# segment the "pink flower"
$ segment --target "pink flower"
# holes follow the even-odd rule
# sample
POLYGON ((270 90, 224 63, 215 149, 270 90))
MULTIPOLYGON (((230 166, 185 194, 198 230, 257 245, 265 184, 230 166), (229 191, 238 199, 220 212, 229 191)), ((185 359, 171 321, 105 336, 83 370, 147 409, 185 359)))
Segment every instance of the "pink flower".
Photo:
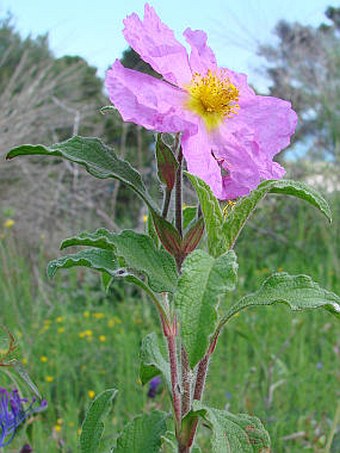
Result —
POLYGON ((290 143, 290 138, 295 130, 297 117, 290 103, 273 97, 256 95, 248 85, 246 76, 218 66, 213 51, 206 45, 207 37, 203 31, 194 31, 189 28, 185 30, 184 36, 191 48, 190 56, 184 46, 177 41, 172 30, 162 23, 152 7, 146 4, 143 21, 134 13, 125 19, 124 36, 131 47, 162 76, 163 80, 123 67, 118 59, 106 74, 106 85, 111 101, 119 111, 125 121, 133 122, 151 130, 172 133, 181 132, 183 152, 189 172, 203 179, 212 189, 218 199, 231 199, 245 195, 258 186, 261 180, 281 178, 285 172, 279 164, 273 161, 273 157, 290 143))

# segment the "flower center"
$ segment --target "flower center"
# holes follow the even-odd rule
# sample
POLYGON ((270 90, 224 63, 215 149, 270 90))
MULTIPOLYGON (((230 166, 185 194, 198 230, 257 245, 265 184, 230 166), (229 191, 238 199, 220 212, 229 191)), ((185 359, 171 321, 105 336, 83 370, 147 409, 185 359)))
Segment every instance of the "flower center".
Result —
POLYGON ((226 118, 230 117, 237 113, 240 107, 237 103, 239 99, 239 91, 236 86, 232 83, 226 73, 222 70, 215 72, 209 70, 205 76, 195 73, 191 82, 187 88, 189 95, 186 105, 187 108, 202 117, 208 130, 214 130, 226 118))

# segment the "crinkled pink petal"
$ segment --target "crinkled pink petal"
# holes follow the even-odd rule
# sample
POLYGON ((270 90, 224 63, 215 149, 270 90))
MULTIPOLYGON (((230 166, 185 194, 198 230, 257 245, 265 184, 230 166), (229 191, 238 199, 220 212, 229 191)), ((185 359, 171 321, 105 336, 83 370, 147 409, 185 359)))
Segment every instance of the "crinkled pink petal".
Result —
POLYGON ((231 82, 239 89, 240 101, 240 102, 244 102, 254 98, 256 96, 254 91, 248 84, 247 79, 247 75, 242 73, 238 73, 226 68, 222 68, 225 74, 227 74, 231 82))
POLYGON ((252 156, 257 153, 257 146, 256 142, 252 140, 252 136, 249 130, 245 131, 244 140, 240 141, 232 134, 225 132, 227 128, 221 129, 219 134, 215 134, 213 138, 213 153, 226 173, 222 179, 222 190, 219 199, 233 199, 245 195, 258 186, 261 179, 260 171, 256 163, 252 156))
POLYGON ((207 45, 207 36, 205 32, 198 30, 192 30, 188 27, 183 34, 187 41, 191 47, 190 61, 190 65, 192 73, 196 72, 202 75, 206 74, 208 70, 214 71, 217 67, 216 59, 214 54, 212 50, 207 45))
POLYGON ((199 124, 198 132, 194 135, 184 134, 182 138, 182 146, 184 157, 187 163, 187 167, 188 171, 204 180, 210 187, 217 198, 220 198, 222 193, 222 178, 220 166, 212 154, 212 146, 203 124, 199 124))
POLYGON ((165 82, 150 76, 124 67, 118 59, 112 66, 106 75, 105 83, 111 101, 119 111, 124 121, 132 122, 140 125, 148 129, 155 130, 162 132, 179 132, 185 130, 196 131, 197 126, 188 120, 188 116, 183 110, 183 106, 186 94, 181 90, 165 82))
POLYGON ((237 115, 230 119, 230 121, 246 123, 251 128, 253 128, 256 133, 255 139, 259 145, 260 155, 271 158, 276 154, 289 145, 291 135, 295 132, 297 121, 297 114, 292 110, 290 102, 284 101, 280 99, 268 96, 255 96, 244 101, 240 100, 240 109, 237 115))
POLYGON ((190 70, 186 48, 176 40, 173 31, 160 20, 155 11, 150 5, 146 4, 144 11, 144 18, 142 21, 137 14, 133 13, 124 20, 125 27, 123 33, 130 46, 149 64, 168 81, 179 86, 182 86, 190 82, 192 75, 190 70))

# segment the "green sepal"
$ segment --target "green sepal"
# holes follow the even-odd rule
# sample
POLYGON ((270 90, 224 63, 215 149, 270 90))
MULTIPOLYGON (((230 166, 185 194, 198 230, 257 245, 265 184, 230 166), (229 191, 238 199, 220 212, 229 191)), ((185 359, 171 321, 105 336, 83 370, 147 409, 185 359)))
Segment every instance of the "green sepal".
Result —
POLYGON ((171 255, 175 257, 180 257, 181 253, 182 240, 178 232, 172 223, 169 222, 165 219, 159 215, 154 212, 152 214, 155 228, 157 232, 159 238, 163 246, 171 255))
POLYGON ((118 392, 116 389, 108 389, 99 394, 91 403, 88 409, 82 426, 80 438, 80 447, 81 453, 92 453, 100 451, 100 443, 104 430, 104 424, 103 420, 107 415, 112 406, 114 398, 115 398, 118 392))
POLYGON ((168 190, 172 190, 174 186, 176 177, 176 172, 179 164, 172 151, 170 147, 163 142, 161 134, 157 134, 156 143, 156 160, 157 164, 158 176, 161 182, 166 186, 168 190))
POLYGON ((204 220, 202 217, 197 220, 191 224, 190 228, 186 232, 183 239, 181 249, 182 247, 182 253, 185 257, 190 253, 195 250, 199 243, 203 235, 204 231, 204 220))

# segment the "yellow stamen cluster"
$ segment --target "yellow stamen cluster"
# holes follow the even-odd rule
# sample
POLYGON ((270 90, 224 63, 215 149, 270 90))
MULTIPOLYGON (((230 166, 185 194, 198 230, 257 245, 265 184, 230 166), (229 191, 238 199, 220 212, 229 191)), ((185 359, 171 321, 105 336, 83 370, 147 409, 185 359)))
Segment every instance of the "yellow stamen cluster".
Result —
POLYGON ((187 88, 189 95, 186 105, 187 108, 202 117, 208 130, 212 130, 219 126, 224 119, 232 116, 238 112, 239 106, 237 103, 239 99, 239 90, 230 80, 226 73, 222 70, 213 72, 210 69, 205 76, 195 73, 191 82, 187 88))

